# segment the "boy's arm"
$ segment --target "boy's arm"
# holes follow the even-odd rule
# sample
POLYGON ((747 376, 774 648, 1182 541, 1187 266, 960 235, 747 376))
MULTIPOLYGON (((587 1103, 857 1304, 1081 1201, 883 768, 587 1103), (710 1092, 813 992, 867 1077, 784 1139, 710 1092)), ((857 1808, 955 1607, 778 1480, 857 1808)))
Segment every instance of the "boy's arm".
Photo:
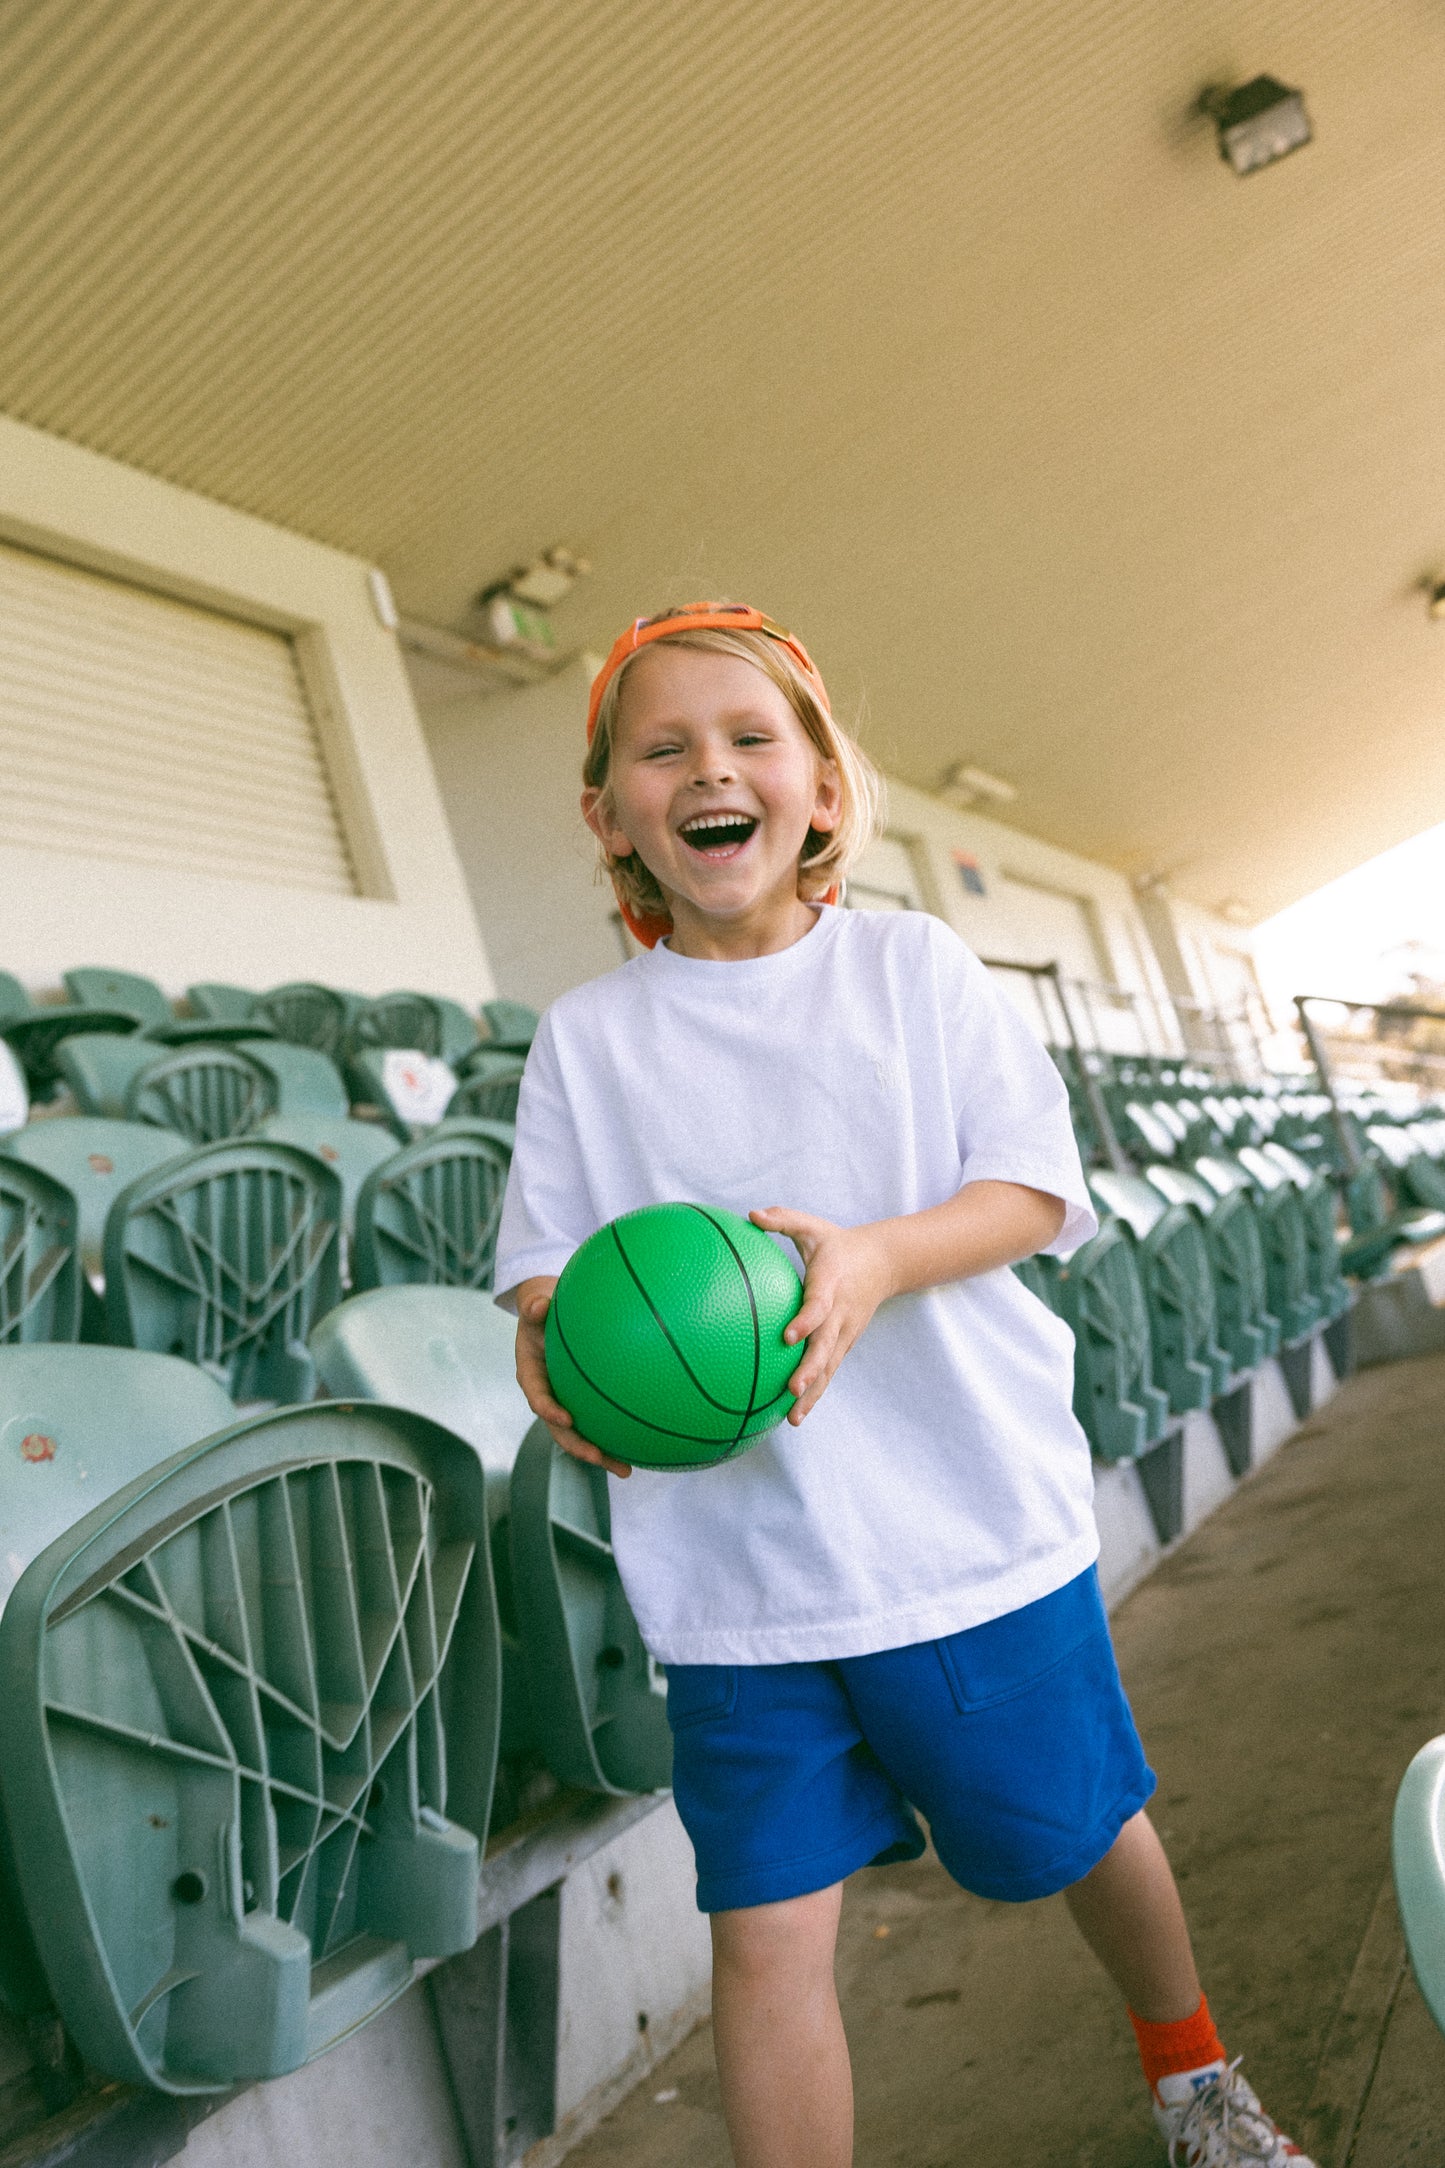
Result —
POLYGON ((842 1360, 882 1302, 894 1296, 999 1269, 1047 1247, 1059 1233, 1067 1214, 1063 1200, 1048 1193, 1007 1181, 981 1180, 969 1183, 944 1203, 919 1212, 846 1229, 816 1215, 776 1207, 751 1213, 754 1224, 793 1241, 805 1261, 805 1302, 783 1337, 792 1344, 807 1339, 806 1353, 788 1384, 797 1397, 787 1421, 798 1425, 817 1403, 842 1360))

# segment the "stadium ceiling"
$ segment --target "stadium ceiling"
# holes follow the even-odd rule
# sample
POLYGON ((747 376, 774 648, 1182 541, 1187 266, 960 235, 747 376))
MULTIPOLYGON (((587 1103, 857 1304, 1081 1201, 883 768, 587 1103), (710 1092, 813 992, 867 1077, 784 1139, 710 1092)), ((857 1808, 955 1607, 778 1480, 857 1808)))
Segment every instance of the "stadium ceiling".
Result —
POLYGON ((1444 11, 1381 1, 915 0, 710 0, 706 8, 572 0, 18 0, 0 24, 0 410, 381 564, 409 616, 456 627, 481 582, 559 539, 585 550, 599 569, 557 612, 567 643, 603 645, 626 616, 710 590, 754 599, 801 630, 884 764, 925 788, 962 760, 1012 780, 1016 825, 1239 916, 1263 914, 1445 814, 1445 626, 1430 621, 1419 582, 1445 565, 1444 11), (1242 182, 1222 162, 1198 94, 1266 71, 1305 91, 1316 141, 1242 182))

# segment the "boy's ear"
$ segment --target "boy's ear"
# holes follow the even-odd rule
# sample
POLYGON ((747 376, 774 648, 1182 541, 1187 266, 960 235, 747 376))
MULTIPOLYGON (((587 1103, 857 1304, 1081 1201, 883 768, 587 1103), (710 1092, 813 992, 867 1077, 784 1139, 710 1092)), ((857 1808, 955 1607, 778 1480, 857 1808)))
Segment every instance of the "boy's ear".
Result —
POLYGON ((835 762, 820 759, 818 766, 818 781, 814 807, 809 826, 819 833, 830 833, 837 827, 842 811, 842 781, 835 762))
POLYGON ((589 787, 583 790, 580 803, 582 815, 586 823, 611 857, 624 858, 634 854, 632 842, 616 822, 609 795, 605 787, 589 787))

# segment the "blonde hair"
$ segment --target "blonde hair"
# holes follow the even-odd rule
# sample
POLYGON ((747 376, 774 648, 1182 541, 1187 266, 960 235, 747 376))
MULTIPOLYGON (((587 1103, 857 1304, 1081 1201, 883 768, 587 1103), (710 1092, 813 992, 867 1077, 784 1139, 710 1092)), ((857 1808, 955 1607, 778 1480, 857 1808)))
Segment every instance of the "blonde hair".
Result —
MULTIPOLYGON (((885 785, 882 776, 857 741, 837 723, 785 646, 766 634, 752 630, 681 629, 637 650, 642 655, 652 646, 667 645, 740 657, 758 669, 782 692, 819 756, 835 768, 840 784, 839 818, 832 831, 809 830, 799 858, 798 895, 805 901, 817 900, 842 880, 883 825, 885 785)), ((615 857, 599 842, 599 869, 608 875, 621 902, 638 917, 667 916, 668 905, 658 882, 637 853, 615 857)), ((604 690, 582 772, 585 786, 607 794, 623 679, 636 656, 618 669, 604 690)))

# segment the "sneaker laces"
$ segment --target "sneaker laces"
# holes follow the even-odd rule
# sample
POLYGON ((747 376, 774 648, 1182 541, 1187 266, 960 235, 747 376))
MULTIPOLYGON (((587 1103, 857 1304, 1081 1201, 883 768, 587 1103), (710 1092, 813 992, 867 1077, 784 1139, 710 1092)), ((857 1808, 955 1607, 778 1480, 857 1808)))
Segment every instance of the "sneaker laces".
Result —
POLYGON ((1246 2162, 1275 2163, 1283 2159, 1281 2133, 1262 2108, 1252 2089, 1239 2073, 1241 2058, 1237 2058, 1183 2105, 1178 2128, 1170 2135, 1169 2168, 1231 2168, 1246 2162))

